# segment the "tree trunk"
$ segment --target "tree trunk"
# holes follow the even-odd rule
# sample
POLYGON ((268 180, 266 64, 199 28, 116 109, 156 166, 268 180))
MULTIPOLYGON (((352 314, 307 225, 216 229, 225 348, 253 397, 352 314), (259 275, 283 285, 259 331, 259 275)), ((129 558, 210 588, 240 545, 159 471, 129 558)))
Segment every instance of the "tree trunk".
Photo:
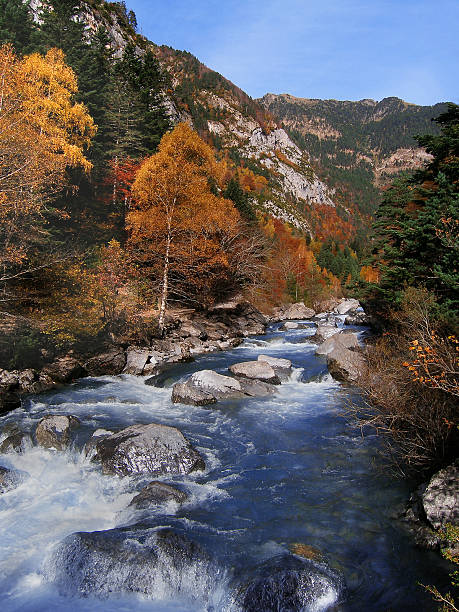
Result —
POLYGON ((164 334, 164 323, 166 311, 166 307, 168 294, 168 283, 169 261, 169 257, 171 241, 171 234, 169 229, 167 236, 165 258, 164 262, 163 277, 160 311, 159 316, 158 325, 161 336, 165 335, 164 334))

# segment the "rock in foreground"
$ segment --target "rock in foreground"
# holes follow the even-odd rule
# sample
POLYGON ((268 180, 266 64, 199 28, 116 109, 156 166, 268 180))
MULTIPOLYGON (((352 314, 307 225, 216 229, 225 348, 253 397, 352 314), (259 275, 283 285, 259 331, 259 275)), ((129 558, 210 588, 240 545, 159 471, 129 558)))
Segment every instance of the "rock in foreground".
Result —
POLYGON ((325 609, 324 603, 330 606, 338 603, 342 587, 339 577, 325 565, 290 555, 284 554, 269 560, 256 568, 254 577, 240 587, 236 596, 236 600, 244 612, 296 612, 302 610, 317 610, 325 609))
POLYGON ((78 418, 74 416, 60 415, 50 415, 42 418, 38 424, 35 433, 36 440, 39 445, 48 448, 54 448, 58 450, 63 450, 69 446, 71 440, 70 435, 71 431, 79 426, 80 422, 78 418))
POLYGON ((330 373, 336 380, 348 382, 355 382, 364 370, 366 366, 364 357, 359 353, 350 350, 342 346, 336 346, 327 356, 327 365, 330 373))
POLYGON ((109 436, 102 437, 96 444, 97 453, 95 459, 101 462, 104 473, 111 474, 126 475, 144 473, 159 474, 187 474, 194 471, 205 469, 205 464, 202 458, 178 429, 160 424, 151 423, 146 425, 133 425, 109 436))
POLYGON ((48 564, 47 573, 58 587, 60 592, 66 595, 83 597, 92 596, 104 598, 117 594, 136 593, 144 597, 155 599, 187 601, 189 604, 197 600, 205 604, 218 573, 206 553, 199 545, 182 534, 171 529, 149 529, 134 526, 127 528, 121 528, 89 533, 81 532, 70 535, 60 544, 53 558, 48 564))

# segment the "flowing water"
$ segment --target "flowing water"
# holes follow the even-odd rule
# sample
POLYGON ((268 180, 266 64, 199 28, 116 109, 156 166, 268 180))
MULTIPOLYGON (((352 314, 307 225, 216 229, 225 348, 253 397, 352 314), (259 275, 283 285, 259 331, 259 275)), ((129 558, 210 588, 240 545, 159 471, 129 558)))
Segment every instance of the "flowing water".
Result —
POLYGON ((304 328, 285 333, 273 326, 266 336, 249 339, 232 351, 202 356, 192 363, 175 365, 163 376, 159 387, 146 386, 143 378, 128 376, 87 378, 55 392, 29 399, 22 408, 0 418, 0 426, 14 422, 31 431, 44 414, 74 414, 82 421, 73 448, 63 453, 31 446, 25 453, 0 455, 0 464, 20 471, 22 484, 0 496, 0 599, 2 612, 165 610, 184 611, 238 609, 230 597, 233 581, 255 575, 260 562, 293 551, 315 557, 319 550, 334 580, 305 610, 340 610, 349 612, 431 610, 435 607, 418 584, 445 578, 431 572, 439 562, 434 554, 419 550, 391 517, 407 495, 407 485, 385 473, 377 452, 379 441, 373 434, 362 438, 342 417, 344 389, 328 375, 325 360, 314 355, 315 346, 303 340, 314 331, 307 323, 304 328), (211 554, 215 562, 210 591, 204 598, 203 578, 192 572, 185 576, 168 576, 168 583, 155 581, 148 594, 107 594, 106 598, 83 597, 61 590, 50 570, 58 543, 73 532, 103 530, 140 523, 145 525, 170 526, 185 532, 211 554), (181 506, 171 502, 145 512, 127 508, 132 498, 151 478, 106 476, 81 452, 85 442, 96 428, 117 429, 136 423, 156 422, 178 427, 206 459, 206 472, 160 479, 185 491, 190 498, 181 506), (259 353, 290 359, 295 367, 291 379, 280 386, 273 397, 222 402, 205 408, 171 404, 171 384, 200 369, 213 369, 225 374, 230 363, 255 359, 259 353), (176 581, 188 586, 173 592, 176 581))

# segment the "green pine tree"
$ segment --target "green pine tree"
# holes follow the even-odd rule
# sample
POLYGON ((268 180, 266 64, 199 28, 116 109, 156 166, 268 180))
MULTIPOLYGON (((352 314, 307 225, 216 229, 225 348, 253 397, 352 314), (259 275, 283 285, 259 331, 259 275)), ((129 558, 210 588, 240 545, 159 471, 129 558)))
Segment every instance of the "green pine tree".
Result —
POLYGON ((11 43, 14 47, 17 53, 22 55, 32 52, 36 49, 38 42, 38 30, 33 20, 29 7, 29 2, 22 2, 22 0, 0 0, 0 44, 11 43))

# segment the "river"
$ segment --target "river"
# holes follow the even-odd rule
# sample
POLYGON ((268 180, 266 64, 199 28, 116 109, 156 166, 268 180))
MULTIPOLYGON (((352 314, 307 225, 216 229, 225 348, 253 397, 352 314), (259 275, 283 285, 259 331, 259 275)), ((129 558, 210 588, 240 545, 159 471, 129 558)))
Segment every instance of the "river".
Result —
POLYGON ((312 324, 305 322, 304 328, 283 333, 276 324, 263 336, 248 339, 234 350, 200 356, 195 362, 176 365, 163 378, 161 387, 146 386, 143 378, 130 376, 87 378, 48 394, 27 399, 22 408, 0 418, 0 426, 19 421, 22 429, 32 430, 44 414, 73 414, 82 421, 73 447, 64 453, 31 446, 25 453, 1 455, 0 464, 21 471, 21 485, 0 496, 0 594, 2 612, 95 611, 237 610, 229 595, 236 576, 251 577, 262 561, 294 551, 318 558, 319 550, 333 578, 332 585, 303 609, 308 610, 337 610, 351 612, 431 610, 435 607, 418 583, 432 583, 438 578, 432 569, 439 562, 435 554, 417 549, 391 516, 407 497, 408 485, 390 475, 378 455, 379 439, 374 435, 361 436, 342 416, 345 393, 342 386, 328 375, 324 358, 314 356, 314 345, 303 340, 313 333, 312 324), (202 598, 200 576, 179 577, 191 583, 174 593, 174 579, 158 583, 153 598, 134 594, 110 594, 98 599, 63 593, 48 572, 57 544, 72 532, 104 530, 140 522, 151 525, 171 526, 185 531, 211 554, 216 562, 210 597, 202 598), (80 449, 96 428, 116 429, 137 423, 157 422, 178 427, 206 460, 206 471, 161 479, 185 491, 190 497, 182 506, 172 502, 146 512, 127 508, 133 495, 152 478, 104 476, 97 464, 91 463, 80 449), (209 368, 225 374, 230 364, 255 358, 261 353, 292 360, 294 373, 271 397, 221 402, 208 408, 171 404, 171 384, 195 371, 209 368))

